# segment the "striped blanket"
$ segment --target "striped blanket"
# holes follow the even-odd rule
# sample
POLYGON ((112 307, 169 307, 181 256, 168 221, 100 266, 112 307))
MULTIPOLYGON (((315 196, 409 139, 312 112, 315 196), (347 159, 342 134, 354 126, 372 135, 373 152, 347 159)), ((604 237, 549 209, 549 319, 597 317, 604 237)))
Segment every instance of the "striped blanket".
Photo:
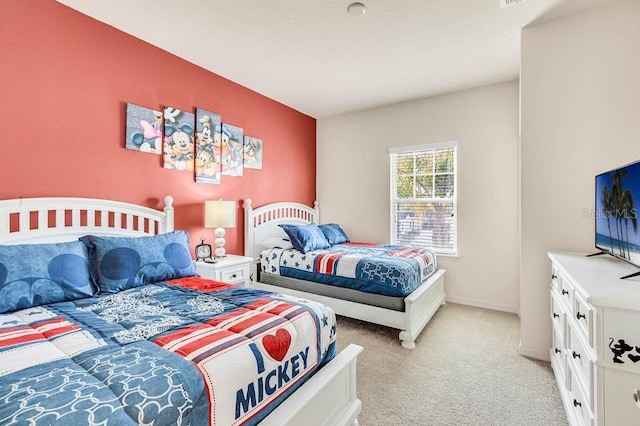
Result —
POLYGON ((317 303, 192 277, 133 288, 114 294, 40 306, 0 315, 0 424, 92 424, 217 425, 256 424, 335 354, 336 323, 333 311, 317 303))
POLYGON ((261 270, 265 273, 290 277, 350 288, 366 292, 394 296, 406 296, 415 290, 432 274, 437 270, 435 254, 428 249, 384 244, 380 245, 357 243, 336 244, 329 248, 302 253, 294 249, 281 249, 277 248, 265 250, 261 253, 261 270))

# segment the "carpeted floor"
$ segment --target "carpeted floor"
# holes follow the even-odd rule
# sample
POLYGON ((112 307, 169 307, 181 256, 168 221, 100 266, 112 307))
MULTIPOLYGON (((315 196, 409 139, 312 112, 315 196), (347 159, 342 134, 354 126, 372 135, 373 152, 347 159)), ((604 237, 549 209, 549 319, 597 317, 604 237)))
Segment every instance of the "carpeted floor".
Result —
POLYGON ((360 426, 391 425, 466 425, 551 426, 568 424, 550 364, 521 357, 517 351, 519 340, 519 318, 513 314, 455 304, 443 305, 417 339, 414 351, 401 348, 397 330, 343 317, 338 317, 338 340, 339 350, 352 342, 363 346, 364 350, 358 358, 357 375, 358 396, 363 402, 363 410, 359 417, 360 426))

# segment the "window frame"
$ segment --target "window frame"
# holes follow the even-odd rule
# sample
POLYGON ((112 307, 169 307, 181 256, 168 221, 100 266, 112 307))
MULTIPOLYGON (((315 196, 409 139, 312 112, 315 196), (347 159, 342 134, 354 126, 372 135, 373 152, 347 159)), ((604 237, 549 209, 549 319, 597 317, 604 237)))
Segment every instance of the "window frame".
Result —
MULTIPOLYGON (((418 204, 451 203, 453 216, 452 233, 453 248, 444 250, 440 248, 426 247, 434 250, 438 255, 458 257, 458 216, 457 212, 458 196, 458 141, 445 141, 441 142, 399 147, 389 148, 390 186, 390 242, 397 245, 398 239, 398 204, 409 203, 418 204), (452 197, 436 197, 435 191, 430 198, 397 198, 397 184, 398 180, 397 167, 397 156, 404 154, 417 154, 421 152, 430 152, 435 153, 440 150, 448 149, 453 148, 454 153, 453 166, 453 193, 452 197)), ((421 174, 416 173, 414 168, 412 177, 429 175, 435 177, 437 174, 434 161, 432 172, 421 174)), ((433 184, 435 189, 435 178, 433 184)))

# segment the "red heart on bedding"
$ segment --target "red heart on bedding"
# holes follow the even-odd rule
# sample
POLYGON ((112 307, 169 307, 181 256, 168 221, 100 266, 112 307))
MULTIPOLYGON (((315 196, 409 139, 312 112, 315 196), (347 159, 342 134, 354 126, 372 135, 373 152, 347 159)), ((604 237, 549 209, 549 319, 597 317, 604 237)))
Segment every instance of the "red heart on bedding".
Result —
POLYGON ((267 335, 263 337, 262 341, 263 345, 267 352, 271 357, 279 362, 283 360, 283 359, 287 353, 291 343, 291 336, 289 332, 285 329, 281 328, 273 335, 267 335))

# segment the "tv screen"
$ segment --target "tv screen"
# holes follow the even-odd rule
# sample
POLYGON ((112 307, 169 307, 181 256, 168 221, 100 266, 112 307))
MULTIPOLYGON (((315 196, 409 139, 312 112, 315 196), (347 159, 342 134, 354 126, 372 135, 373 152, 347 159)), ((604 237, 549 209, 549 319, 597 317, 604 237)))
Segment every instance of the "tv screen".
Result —
POLYGON ((640 202, 640 161, 633 163, 596 176, 595 186, 596 194, 596 221, 595 225, 596 241, 596 248, 602 251, 640 267, 640 235, 638 231, 638 214, 635 202, 640 202))

